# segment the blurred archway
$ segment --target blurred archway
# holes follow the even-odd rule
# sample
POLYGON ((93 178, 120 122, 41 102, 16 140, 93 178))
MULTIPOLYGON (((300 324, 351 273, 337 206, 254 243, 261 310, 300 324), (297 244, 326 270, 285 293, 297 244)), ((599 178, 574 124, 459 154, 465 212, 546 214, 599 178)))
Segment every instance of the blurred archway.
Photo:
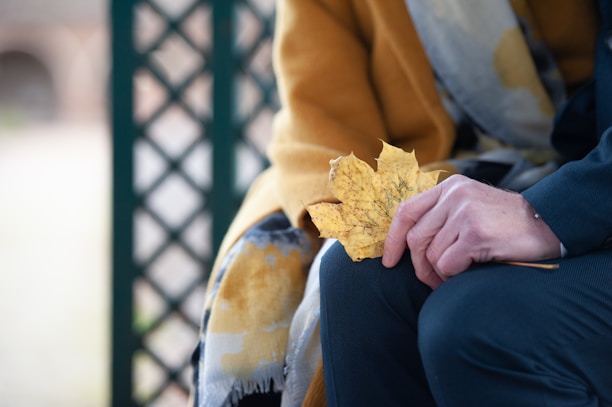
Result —
POLYGON ((5 115, 9 115, 18 120, 37 121, 54 119, 57 112, 56 92, 50 72, 43 62, 30 53, 18 50, 10 50, 0 53, 0 109, 5 115))

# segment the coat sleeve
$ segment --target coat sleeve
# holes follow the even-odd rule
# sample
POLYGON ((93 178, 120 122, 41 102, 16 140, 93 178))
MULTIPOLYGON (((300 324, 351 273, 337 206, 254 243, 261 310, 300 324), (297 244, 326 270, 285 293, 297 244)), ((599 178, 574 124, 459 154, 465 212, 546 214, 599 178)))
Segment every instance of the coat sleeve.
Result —
POLYGON ((609 34, 612 29, 612 9, 607 1, 600 1, 600 8, 602 23, 598 40, 594 79, 568 103, 566 108, 559 117, 553 137, 553 141, 561 153, 573 160, 523 193, 525 197, 551 228, 564 245, 570 255, 577 255, 599 249, 612 247, 612 113, 612 48, 609 43, 609 34))
MULTIPOLYGON (((399 65, 394 55, 380 50, 376 41, 385 42, 384 22, 376 20, 376 13, 358 13, 371 2, 361 0, 280 0, 277 4, 277 17, 274 50, 274 65, 282 107, 275 117, 273 138, 267 151, 276 177, 277 200, 294 225, 302 225, 306 205, 318 202, 335 200, 327 186, 331 159, 353 152, 356 156, 375 167, 375 160, 382 148, 381 139, 397 145, 400 138, 402 147, 415 148, 424 151, 414 140, 427 138, 439 150, 450 150, 451 141, 439 142, 424 130, 421 122, 433 120, 420 112, 421 101, 411 98, 411 90, 402 74, 392 77, 376 70, 384 58, 385 68, 390 70, 399 65), (397 135, 389 119, 391 109, 404 109, 403 134, 397 135), (391 85, 392 79, 397 87, 407 87, 407 91, 395 92, 391 85)), ((398 5, 400 12, 399 26, 410 26, 411 22, 404 3, 394 0, 386 0, 398 5)), ((424 55, 414 55, 413 63, 429 67, 424 55)), ((419 41, 414 31, 413 36, 401 37, 405 44, 419 41)), ((447 158, 442 152, 435 159, 447 158)))
POLYGON ((525 197, 562 242, 570 255, 576 255, 603 248, 609 247, 612 243, 612 127, 604 132, 597 146, 583 159, 570 162, 523 193, 525 197))

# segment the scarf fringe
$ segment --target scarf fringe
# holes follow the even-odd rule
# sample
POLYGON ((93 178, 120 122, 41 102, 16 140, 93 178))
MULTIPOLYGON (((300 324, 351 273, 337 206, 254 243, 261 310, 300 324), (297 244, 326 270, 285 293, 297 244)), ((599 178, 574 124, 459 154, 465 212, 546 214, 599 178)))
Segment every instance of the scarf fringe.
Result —
POLYGON ((270 369, 256 371, 251 379, 244 381, 238 381, 232 378, 227 378, 220 380, 208 384, 207 389, 199 401, 199 407, 236 407, 239 401, 250 394, 259 393, 267 393, 271 391, 280 392, 284 388, 285 378, 283 372, 283 366, 272 369, 275 371, 270 374, 270 369), (223 402, 219 402, 219 395, 226 396, 223 402))

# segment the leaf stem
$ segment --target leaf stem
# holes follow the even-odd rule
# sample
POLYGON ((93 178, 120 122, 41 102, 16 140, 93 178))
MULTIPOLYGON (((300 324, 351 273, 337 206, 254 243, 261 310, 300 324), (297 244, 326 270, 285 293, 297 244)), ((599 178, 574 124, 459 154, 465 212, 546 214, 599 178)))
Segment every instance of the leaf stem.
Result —
POLYGON ((500 263, 518 266, 524 267, 528 267, 542 269, 550 270, 559 268, 559 264, 549 264, 533 263, 529 262, 507 261, 498 261, 498 263, 500 263))

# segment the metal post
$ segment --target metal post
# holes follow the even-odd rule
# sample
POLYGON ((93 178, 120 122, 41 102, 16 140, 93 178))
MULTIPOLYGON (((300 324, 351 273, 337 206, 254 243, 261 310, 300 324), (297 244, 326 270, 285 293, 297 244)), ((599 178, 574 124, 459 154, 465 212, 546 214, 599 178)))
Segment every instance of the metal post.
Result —
POLYGON ((213 89, 213 119, 211 128, 213 144, 213 177, 214 193, 211 197, 211 211, 214 215, 212 224, 213 246, 215 252, 219 247, 227 228, 230 223, 235 212, 235 194, 233 188, 235 177, 234 152, 235 132, 233 126, 233 87, 234 65, 232 36, 233 38, 233 0, 213 0, 213 46, 214 52, 212 69, 214 78, 213 89))
POLYGON ((115 407, 126 407, 133 406, 132 359, 136 344, 132 328, 133 314, 133 300, 132 287, 135 271, 133 260, 133 215, 135 204, 133 185, 133 91, 132 87, 135 62, 135 52, 131 42, 133 29, 133 0, 112 0, 111 11, 112 31, 111 35, 112 61, 111 101, 113 145, 112 149, 113 159, 113 194, 112 201, 113 209, 112 234, 112 329, 111 405, 115 407))

